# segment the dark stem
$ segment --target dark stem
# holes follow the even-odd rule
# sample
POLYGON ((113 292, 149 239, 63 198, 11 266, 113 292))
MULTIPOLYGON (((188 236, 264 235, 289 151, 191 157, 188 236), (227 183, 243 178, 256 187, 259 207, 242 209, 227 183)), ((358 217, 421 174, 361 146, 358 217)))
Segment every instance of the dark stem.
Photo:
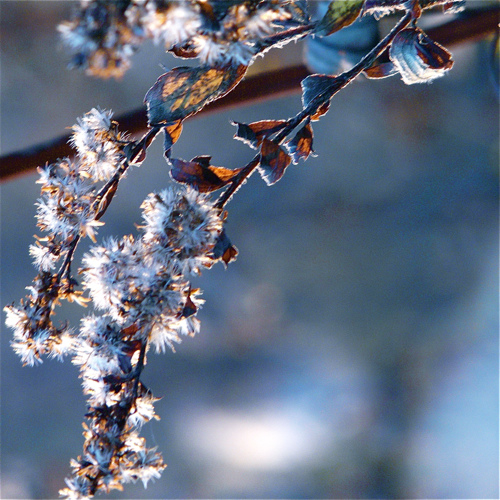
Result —
POLYGON ((260 162, 260 154, 257 154, 241 171, 235 178, 225 192, 220 195, 219 199, 215 202, 215 207, 220 209, 224 208, 225 205, 235 193, 243 184, 246 180, 253 172, 260 162))
MULTIPOLYGON (((102 201, 111 190, 116 190, 119 181, 130 165, 139 160, 143 161, 147 149, 160 131, 162 127, 152 127, 142 138, 135 143, 129 155, 130 160, 124 162, 117 170, 113 176, 100 191, 94 200, 93 207, 96 211, 102 201)), ((71 265, 74 253, 81 238, 80 235, 76 235, 69 247, 63 262, 57 274, 57 281, 59 284, 62 278, 66 278, 70 283, 71 279, 71 265)), ((101 218, 106 210, 110 200, 107 200, 108 204, 96 216, 96 220, 101 218)))
MULTIPOLYGON (((336 93, 347 85, 352 81, 365 69, 372 65, 390 44, 396 35, 410 23, 414 17, 414 13, 410 10, 397 24, 386 37, 382 40, 365 56, 352 68, 336 77, 332 77, 331 83, 300 112, 294 117, 289 120, 285 128, 278 133, 273 141, 277 144, 281 144, 294 128, 295 128, 303 121, 309 118, 323 105, 330 100, 336 93)), ((254 157, 242 170, 238 176, 234 179, 228 188, 219 198, 214 207, 222 209, 225 205, 251 174, 259 164, 260 160, 260 154, 254 157)))
POLYGON ((278 33, 270 36, 260 42, 256 43, 257 54, 261 54, 266 51, 275 46, 283 43, 287 43, 301 38, 306 36, 312 32, 316 26, 317 23, 312 23, 307 25, 301 25, 278 33))
MULTIPOLYGON (((143 162, 147 149, 161 130, 161 126, 154 126, 148 130, 146 134, 142 138, 135 142, 129 154, 128 153, 129 158, 118 168, 113 176, 99 192, 93 204, 93 208, 97 209, 102 201, 111 190, 116 188, 117 185, 120 180, 129 167, 131 165, 137 162, 143 162)), ((99 213, 99 218, 102 217, 103 213, 99 213)))
POLYGON ((138 389, 140 381, 140 376, 144 367, 145 356, 146 352, 147 344, 147 338, 141 345, 141 347, 139 355, 139 359, 135 368, 134 373, 135 378, 134 383, 132 390, 132 396, 134 402, 137 397, 138 393, 138 389))
POLYGON ((72 241, 70 246, 66 254, 65 259, 58 273, 58 280, 60 283, 61 277, 62 279, 64 274, 69 283, 70 282, 71 276, 71 265, 74 253, 80 239, 80 235, 76 235, 75 239, 72 241))
POLYGON ((290 120, 288 125, 275 137, 274 141, 279 145, 291 131, 305 119, 311 116, 323 105, 330 101, 333 96, 350 83, 366 69, 372 65, 375 61, 387 48, 392 42, 396 35, 415 19, 415 13, 409 10, 405 15, 381 41, 353 67, 349 70, 333 78, 328 86, 320 93, 300 112, 294 118, 290 120))

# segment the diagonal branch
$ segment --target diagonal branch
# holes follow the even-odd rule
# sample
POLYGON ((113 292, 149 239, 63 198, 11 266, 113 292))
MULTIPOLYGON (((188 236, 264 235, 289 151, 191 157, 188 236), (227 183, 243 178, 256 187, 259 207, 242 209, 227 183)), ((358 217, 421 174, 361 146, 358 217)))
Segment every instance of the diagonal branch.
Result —
MULTIPOLYGON (((259 101, 277 98, 300 91, 300 83, 309 73, 306 67, 301 65, 290 67, 282 68, 253 76, 244 80, 230 93, 222 99, 214 102, 201 110, 196 116, 217 112, 234 107, 248 105, 259 101)), ((500 19, 500 6, 496 6, 490 8, 468 13, 432 29, 425 30, 430 38, 445 46, 450 46, 462 43, 477 41, 493 33, 497 32, 500 19)), ((71 156, 74 152, 68 142, 70 135, 64 135, 56 139, 5 155, 0 157, 0 182, 11 180, 17 176, 33 172, 39 166, 63 157, 71 156)), ((121 129, 135 135, 143 133, 147 130, 147 118, 145 109, 142 108, 117 117, 121 129)))

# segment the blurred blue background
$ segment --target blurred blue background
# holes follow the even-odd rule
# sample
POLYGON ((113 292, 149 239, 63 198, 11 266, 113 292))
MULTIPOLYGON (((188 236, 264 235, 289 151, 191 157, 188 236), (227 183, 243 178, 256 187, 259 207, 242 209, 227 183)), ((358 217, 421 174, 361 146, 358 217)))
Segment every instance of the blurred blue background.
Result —
MULTIPOLYGON (((358 80, 335 96, 329 113, 314 125, 316 158, 289 168, 281 182, 269 189, 256 174, 230 202, 227 232, 241 254, 225 271, 220 265, 193 282, 204 290, 200 335, 185 339, 174 354, 150 355, 143 379, 160 400, 155 407, 161 419, 142 428, 149 445, 159 447, 169 468, 144 491, 141 483, 111 494, 115 498, 499 498, 498 373, 498 101, 490 80, 487 43, 454 47, 455 66, 447 76, 429 85, 406 87, 398 77, 376 81, 358 80)), ((65 69, 69 58, 58 41, 56 25, 69 16, 71 2, 0 2, 1 53, 1 154, 59 136, 94 105, 115 110, 115 116, 139 106, 146 92, 166 66, 181 65, 148 42, 133 59, 133 67, 121 81, 99 81, 65 69)), ((69 459, 82 453, 81 423, 85 409, 77 369, 68 362, 47 361, 35 368, 23 368, 9 346, 11 332, 6 329, 1 323, 1 498, 55 498, 69 471, 69 459)), ((19 301, 35 274, 27 251, 36 230, 34 215, 39 190, 34 173, 1 185, 1 304, 19 301)), ((233 168, 244 165, 254 153, 232 138, 235 129, 228 122, 291 117, 301 108, 299 94, 188 121, 173 154, 185 159, 202 154, 212 155, 214 164, 233 168)), ((98 237, 135 233, 144 196, 171 183, 159 141, 152 146, 142 167, 132 170, 120 188, 98 237)), ((271 53, 255 65, 259 71, 302 60, 301 43, 271 53)), ((81 309, 62 308, 57 317, 77 325, 81 309)))

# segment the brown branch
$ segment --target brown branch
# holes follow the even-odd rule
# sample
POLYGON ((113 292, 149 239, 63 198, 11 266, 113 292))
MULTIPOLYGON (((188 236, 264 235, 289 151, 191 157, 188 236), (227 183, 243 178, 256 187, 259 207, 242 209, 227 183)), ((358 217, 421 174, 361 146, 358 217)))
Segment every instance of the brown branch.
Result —
MULTIPOLYGON (((304 65, 299 65, 280 69, 256 75, 243 80, 234 90, 222 99, 213 102, 199 112, 196 116, 204 115, 235 107, 254 103, 259 101, 272 99, 300 91, 300 82, 310 73, 304 65)), ((500 7, 496 6, 491 8, 469 13, 465 16, 454 19, 446 23, 426 31, 430 38, 445 46, 450 46, 462 43, 477 41, 497 31, 500 19, 500 7)), ((58 158, 72 156, 73 150, 68 143, 69 134, 56 139, 5 155, 0 158, 0 182, 10 180, 17 176, 32 172, 37 166, 52 162, 58 158)), ((147 128, 146 110, 142 108, 117 117, 121 129, 134 135, 143 133, 147 128)))

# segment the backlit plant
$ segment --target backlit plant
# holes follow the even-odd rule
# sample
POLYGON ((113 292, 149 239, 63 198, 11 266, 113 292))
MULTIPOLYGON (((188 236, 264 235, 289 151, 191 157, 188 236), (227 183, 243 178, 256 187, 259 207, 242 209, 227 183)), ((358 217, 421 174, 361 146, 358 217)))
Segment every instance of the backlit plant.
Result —
POLYGON ((71 462, 72 473, 60 495, 70 498, 88 498, 99 492, 122 488, 125 482, 158 478, 165 466, 158 450, 148 447, 139 433, 142 425, 155 417, 155 397, 140 379, 151 348, 161 353, 200 329, 196 314, 202 302, 200 290, 191 286, 190 276, 221 261, 226 267, 239 253, 224 231, 228 202, 255 170, 269 186, 280 180, 289 166, 313 156, 313 123, 328 111, 333 96, 362 73, 372 79, 399 74, 406 84, 427 82, 443 75, 454 65, 450 53, 427 36, 417 24, 423 10, 433 8, 455 12, 461 5, 460 0, 333 0, 321 20, 311 20, 307 1, 249 0, 119 0, 82 0, 72 19, 58 27, 72 54, 72 65, 98 77, 120 77, 130 65, 130 57, 145 39, 152 39, 179 58, 198 58, 198 65, 175 68, 161 75, 145 96, 149 129, 141 139, 133 140, 113 121, 111 111, 94 108, 74 124, 71 142, 75 152, 74 158, 63 158, 39 168, 41 196, 37 204, 38 227, 45 233, 29 248, 38 272, 24 300, 6 307, 7 325, 14 330, 13 348, 27 366, 41 362, 44 356, 60 358, 69 355, 80 370, 87 403, 83 454, 71 462), (302 81, 302 110, 287 120, 267 119, 250 123, 235 123, 235 137, 255 151, 247 163, 235 169, 212 165, 210 155, 201 154, 188 161, 174 156, 173 147, 181 135, 184 120, 237 86, 254 60, 271 48, 310 36, 324 37, 344 28, 363 16, 379 16, 401 14, 393 29, 352 68, 338 75, 310 75, 302 81), (128 235, 97 242, 95 237, 103 217, 129 167, 141 165, 151 143, 162 132, 164 139, 164 153, 174 184, 148 196, 141 205, 143 219, 137 236, 128 235), (93 305, 93 312, 82 318, 79 329, 53 322, 54 309, 64 300, 93 305), (87 236, 93 243, 76 270, 72 261, 79 241, 87 236), (75 278, 75 270, 81 277, 81 288, 75 278))

